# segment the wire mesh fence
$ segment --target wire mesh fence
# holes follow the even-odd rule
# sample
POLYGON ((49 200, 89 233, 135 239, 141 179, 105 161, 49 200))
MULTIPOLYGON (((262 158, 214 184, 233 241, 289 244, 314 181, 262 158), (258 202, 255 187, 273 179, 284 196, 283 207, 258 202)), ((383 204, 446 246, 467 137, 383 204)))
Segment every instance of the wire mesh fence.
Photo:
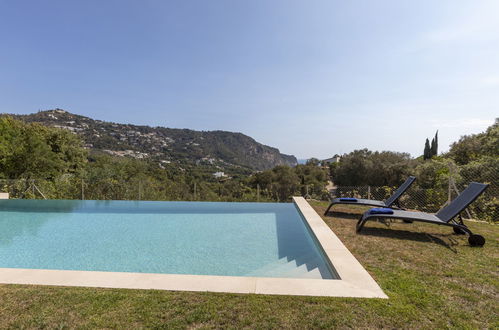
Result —
POLYGON ((469 182, 481 182, 489 184, 488 188, 485 191, 479 198, 468 207, 467 212, 468 217, 475 218, 492 222, 499 222, 499 169, 495 169, 485 165, 485 168, 475 167, 465 167, 458 169, 454 168, 453 170, 455 174, 449 184, 448 189, 450 193, 450 199, 455 198, 455 196, 467 186, 469 182))
POLYGON ((111 179, 87 180, 68 176, 68 177, 55 180, 33 179, 0 179, 0 192, 8 193, 10 198, 17 199, 70 199, 93 200, 147 200, 180 201, 247 201, 262 202, 274 200, 274 196, 265 189, 255 189, 233 182, 209 182, 197 181, 185 183, 166 183, 148 179, 138 178, 124 181, 111 179))
MULTIPOLYGON (((427 212, 436 212, 455 198, 459 193, 465 189, 470 182, 477 181, 477 176, 472 173, 454 168, 445 182, 437 183, 431 188, 426 188, 418 185, 417 180, 400 199, 400 203, 403 208, 427 212)), ((486 191, 463 212, 463 218, 482 220, 492 222, 499 222, 499 174, 493 171, 492 175, 488 175, 488 180, 481 180, 489 185, 486 191)), ((385 200, 394 192, 397 187, 355 186, 337 186, 332 192, 333 197, 350 197, 371 199, 378 200, 385 200)))
MULTIPOLYGON (((446 190, 425 189, 413 186, 399 199, 400 203, 403 208, 428 212, 437 212, 443 204, 447 202, 448 198, 446 190)), ((332 193, 333 197, 349 197, 379 200, 383 201, 390 197, 397 187, 377 186, 340 186, 333 190, 332 193)))
MULTIPOLYGON (((12 180, 0 179, 0 192, 6 192, 13 198, 38 199, 71 199, 94 200, 170 200, 199 201, 244 201, 248 202, 287 201, 291 195, 301 195, 306 197, 325 200, 329 197, 352 197, 379 200, 385 200, 392 194, 397 187, 361 186, 337 186, 328 194, 324 186, 312 185, 294 188, 279 187, 260 189, 261 186, 251 187, 233 181, 219 182, 196 182, 172 183, 166 184, 146 178, 134 178, 127 181, 121 181, 104 178, 97 180, 85 179, 69 176, 63 176, 55 180, 20 179, 12 180)), ((488 183, 490 187, 462 214, 466 218, 497 222, 499 218, 499 172, 489 168, 463 167, 449 167, 448 175, 438 182, 432 182, 430 188, 418 179, 400 199, 401 206, 407 209, 429 212, 436 212, 457 196, 472 181, 488 183)))

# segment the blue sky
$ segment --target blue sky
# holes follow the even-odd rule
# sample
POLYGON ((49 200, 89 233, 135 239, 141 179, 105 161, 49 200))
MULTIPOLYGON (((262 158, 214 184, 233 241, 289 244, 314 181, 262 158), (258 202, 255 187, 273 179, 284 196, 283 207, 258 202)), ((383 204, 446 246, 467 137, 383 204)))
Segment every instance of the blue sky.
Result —
POLYGON ((56 107, 101 120, 203 130, 217 129, 243 132, 261 142, 302 158, 314 157, 323 158, 361 148, 410 152, 415 157, 422 153, 425 137, 431 137, 438 128, 441 152, 462 135, 483 131, 499 114, 499 1, 381 1, 310 1, 275 0, 227 1, 71 0, 51 1, 0 0, 0 112, 29 113, 56 107))

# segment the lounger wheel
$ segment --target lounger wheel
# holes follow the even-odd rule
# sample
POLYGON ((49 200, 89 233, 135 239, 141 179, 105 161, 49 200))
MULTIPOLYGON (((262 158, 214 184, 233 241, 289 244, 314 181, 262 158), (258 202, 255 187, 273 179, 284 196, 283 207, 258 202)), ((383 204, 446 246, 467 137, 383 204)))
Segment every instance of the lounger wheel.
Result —
POLYGON ((475 234, 471 234, 468 239, 469 244, 472 246, 483 246, 485 243, 485 239, 483 236, 475 234))
POLYGON ((458 227, 453 227, 453 229, 454 233, 458 235, 462 235, 467 234, 465 233, 467 232, 462 229, 458 227))

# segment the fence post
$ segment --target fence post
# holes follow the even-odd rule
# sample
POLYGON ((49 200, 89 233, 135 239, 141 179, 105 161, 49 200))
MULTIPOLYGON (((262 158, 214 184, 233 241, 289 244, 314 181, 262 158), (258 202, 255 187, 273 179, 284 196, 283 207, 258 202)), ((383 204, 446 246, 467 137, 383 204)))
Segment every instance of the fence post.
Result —
POLYGON ((309 185, 306 185, 306 193, 304 197, 306 199, 311 199, 311 196, 309 194, 309 185))
POLYGON ((369 184, 368 186, 367 199, 371 199, 371 188, 369 184))
POLYGON ((138 186, 138 200, 141 200, 141 181, 139 181, 138 186))
POLYGON ((35 190, 38 191, 39 194, 45 199, 47 199, 45 195, 42 192, 35 184, 35 180, 33 178, 32 184, 33 194, 34 196, 35 190))
POLYGON ((449 163, 449 172, 448 189, 448 197, 447 204, 451 204, 450 203, 452 199, 452 187, 453 173, 453 169, 450 162, 449 163))
POLYGON ((260 200, 260 187, 258 183, 257 185, 257 202, 261 201, 260 200))
POLYGON ((85 182, 82 178, 81 180, 81 200, 84 201, 85 199, 85 182))
POLYGON ((197 192, 197 185, 195 181, 194 183, 194 200, 197 200, 197 196, 196 198, 197 192))

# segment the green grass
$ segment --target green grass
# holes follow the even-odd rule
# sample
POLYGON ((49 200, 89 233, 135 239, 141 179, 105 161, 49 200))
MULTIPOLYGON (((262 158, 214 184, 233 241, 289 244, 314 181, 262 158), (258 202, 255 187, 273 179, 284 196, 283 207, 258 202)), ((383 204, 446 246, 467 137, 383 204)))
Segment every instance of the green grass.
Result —
MULTIPOLYGON (((419 223, 393 223, 388 227, 382 223, 368 222, 362 235, 356 235, 354 229, 358 214, 351 215, 335 213, 324 218, 327 223, 377 281, 390 299, 376 299, 335 298, 180 292, 145 290, 107 289, 17 285, 0 285, 0 326, 38 328, 93 327, 106 328, 128 327, 213 328, 324 328, 333 327, 444 328, 448 327, 471 328, 499 328, 499 227, 495 225, 469 222, 469 227, 487 238, 485 248, 473 248, 468 245, 466 237, 454 235, 450 228, 419 223)), ((320 215, 325 209, 326 203, 312 203, 320 215)), ((352 208, 337 206, 336 211, 360 212, 352 208)))

